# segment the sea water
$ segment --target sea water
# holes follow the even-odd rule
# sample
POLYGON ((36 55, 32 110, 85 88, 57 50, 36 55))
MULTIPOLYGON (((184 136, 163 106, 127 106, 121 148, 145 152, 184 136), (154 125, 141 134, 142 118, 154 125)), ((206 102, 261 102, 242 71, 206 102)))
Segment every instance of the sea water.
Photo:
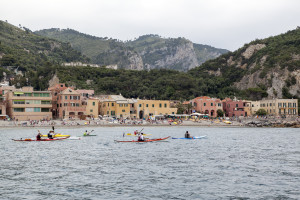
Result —
MULTIPOLYGON (((169 140, 160 142, 142 143, 118 143, 114 140, 137 140, 132 136, 123 137, 123 133, 133 133, 135 129, 140 131, 143 127, 119 127, 56 128, 56 132, 78 136, 82 136, 85 130, 93 130, 94 137, 84 137, 80 140, 71 140, 44 142, 16 142, 11 139, 36 137, 38 128, 14 129, 0 129, 0 199, 143 199, 300 199, 300 129, 286 128, 224 128, 171 126, 167 127, 144 127, 143 132, 150 135, 151 139, 169 136, 176 137, 183 137, 186 130, 193 136, 207 135, 207 139, 191 140, 169 140)), ((48 128, 39 128, 40 132, 47 133, 48 128)))

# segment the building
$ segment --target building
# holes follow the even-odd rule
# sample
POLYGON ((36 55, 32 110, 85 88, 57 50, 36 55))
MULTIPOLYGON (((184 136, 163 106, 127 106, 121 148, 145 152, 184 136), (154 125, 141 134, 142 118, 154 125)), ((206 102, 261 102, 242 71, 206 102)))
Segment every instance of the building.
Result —
POLYGON ((177 112, 177 108, 173 106, 170 105, 172 105, 171 101, 165 100, 143 100, 137 99, 137 101, 134 105, 134 106, 136 113, 136 118, 143 119, 147 119, 152 116, 159 115, 163 115, 176 114, 177 112))
POLYGON ((213 117, 213 118, 217 117, 217 110, 222 110, 223 112, 223 107, 222 102, 220 99, 207 97, 208 96, 201 96, 203 97, 198 97, 192 100, 191 101, 194 111, 195 112, 203 114, 207 114, 209 117, 213 117))
POLYGON ((260 101, 249 101, 251 104, 250 114, 253 115, 257 114, 256 113, 260 108, 260 101))
POLYGON ((266 110, 268 115, 281 116, 298 116, 298 100, 296 99, 265 99, 260 101, 260 108, 266 110))
POLYGON ((245 102, 241 100, 233 100, 229 98, 227 98, 222 101, 223 107, 224 112, 225 110, 225 116, 230 117, 236 117, 245 116, 245 117, 249 115, 251 113, 245 112, 244 106, 245 108, 245 102))
POLYGON ((51 120, 52 118, 52 114, 51 110, 52 106, 52 97, 50 91, 33 91, 33 87, 22 87, 24 88, 13 91, 8 91, 6 95, 7 107, 7 113, 12 119, 21 120, 44 120, 42 119, 51 120))
POLYGON ((2 90, 1 86, 0 89, 0 119, 5 119, 6 117, 6 105, 5 92, 6 91, 2 90))
POLYGON ((110 117, 123 118, 131 118, 131 114, 133 102, 132 100, 124 98, 122 95, 104 95, 99 97, 100 99, 100 115, 104 116, 105 115, 110 117))
POLYGON ((60 83, 48 89, 52 94, 53 95, 52 104, 52 108, 53 118, 66 119, 79 119, 83 117, 85 115, 87 103, 83 100, 82 94, 78 92, 72 87, 66 87, 64 83, 60 83))
POLYGON ((99 112, 99 100, 95 98, 89 98, 85 101, 87 102, 86 109, 86 110, 85 114, 94 118, 98 118, 99 112))

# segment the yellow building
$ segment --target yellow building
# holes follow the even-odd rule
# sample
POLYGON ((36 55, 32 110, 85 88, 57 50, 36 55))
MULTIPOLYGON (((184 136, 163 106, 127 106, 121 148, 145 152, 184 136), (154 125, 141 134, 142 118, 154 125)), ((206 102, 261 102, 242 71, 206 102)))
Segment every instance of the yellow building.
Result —
POLYGON ((256 113, 260 108, 260 101, 247 101, 251 103, 251 107, 250 111, 251 115, 255 115, 256 113))
POLYGON ((131 99, 127 99, 125 98, 121 95, 107 95, 104 97, 100 98, 100 115, 105 116, 120 118, 129 118, 131 117, 130 112, 131 114, 131 109, 133 102, 131 99))
POLYGON ((173 107, 171 107, 171 102, 167 100, 139 100, 139 98, 135 104, 134 102, 134 105, 136 113, 136 117, 140 119, 144 119, 143 118, 147 119, 151 116, 159 115, 163 115, 176 114, 177 112, 177 108, 173 107))
POLYGON ((52 102, 52 97, 50 93, 50 91, 33 91, 33 87, 23 87, 22 89, 13 91, 9 91, 6 95, 7 105, 7 113, 11 118, 19 120, 40 120, 45 119, 49 120, 52 119, 52 114, 51 110, 52 106, 51 100, 52 102))
POLYGON ((99 112, 98 114, 99 110, 98 112, 99 108, 99 100, 95 98, 88 98, 87 101, 86 111, 86 115, 89 115, 95 118, 98 118, 99 112))
POLYGON ((285 116, 298 116, 298 100, 296 99, 273 99, 269 100, 261 100, 260 103, 260 108, 266 110, 268 115, 280 116, 284 115, 285 116))

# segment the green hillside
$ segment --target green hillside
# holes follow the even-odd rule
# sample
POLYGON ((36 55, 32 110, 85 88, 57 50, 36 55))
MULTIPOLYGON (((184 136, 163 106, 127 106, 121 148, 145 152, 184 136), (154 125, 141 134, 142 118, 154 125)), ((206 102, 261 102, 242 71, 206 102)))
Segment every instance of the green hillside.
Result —
MULTIPOLYGON (((23 79, 24 84, 29 84, 26 78, 33 79, 37 71, 41 70, 48 71, 44 69, 53 64, 58 64, 66 62, 87 62, 90 60, 86 57, 81 55, 81 53, 73 49, 69 44, 60 42, 55 40, 34 34, 28 29, 14 26, 8 23, 4 22, 0 20, 0 79, 4 78, 3 77, 3 72, 6 72, 9 76, 13 76, 12 70, 17 70, 25 75, 19 78, 23 79)), ((35 81, 39 81, 36 78, 35 81)))
POLYGON ((137 39, 132 41, 122 42, 115 39, 102 38, 96 37, 81 33, 77 31, 69 29, 57 29, 54 28, 37 31, 34 33, 65 42, 69 42, 76 50, 80 51, 85 55, 91 58, 91 62, 102 66, 105 65, 118 65, 118 68, 130 69, 134 68, 139 70, 146 69, 158 69, 162 68, 167 69, 173 69, 181 71, 186 71, 199 65, 209 59, 215 58, 222 54, 228 52, 227 50, 214 48, 207 45, 194 44, 190 41, 184 38, 163 38, 157 35, 147 35, 141 36, 137 39))

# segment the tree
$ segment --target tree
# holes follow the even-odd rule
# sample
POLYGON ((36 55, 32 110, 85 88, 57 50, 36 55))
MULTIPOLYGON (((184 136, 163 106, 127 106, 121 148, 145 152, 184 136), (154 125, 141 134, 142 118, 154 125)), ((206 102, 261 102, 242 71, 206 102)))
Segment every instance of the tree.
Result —
POLYGON ((220 109, 218 109, 217 112, 217 117, 223 117, 224 115, 224 111, 220 109))
POLYGON ((258 109, 260 110, 257 110, 256 114, 260 116, 264 116, 267 115, 267 111, 263 109, 258 109))

